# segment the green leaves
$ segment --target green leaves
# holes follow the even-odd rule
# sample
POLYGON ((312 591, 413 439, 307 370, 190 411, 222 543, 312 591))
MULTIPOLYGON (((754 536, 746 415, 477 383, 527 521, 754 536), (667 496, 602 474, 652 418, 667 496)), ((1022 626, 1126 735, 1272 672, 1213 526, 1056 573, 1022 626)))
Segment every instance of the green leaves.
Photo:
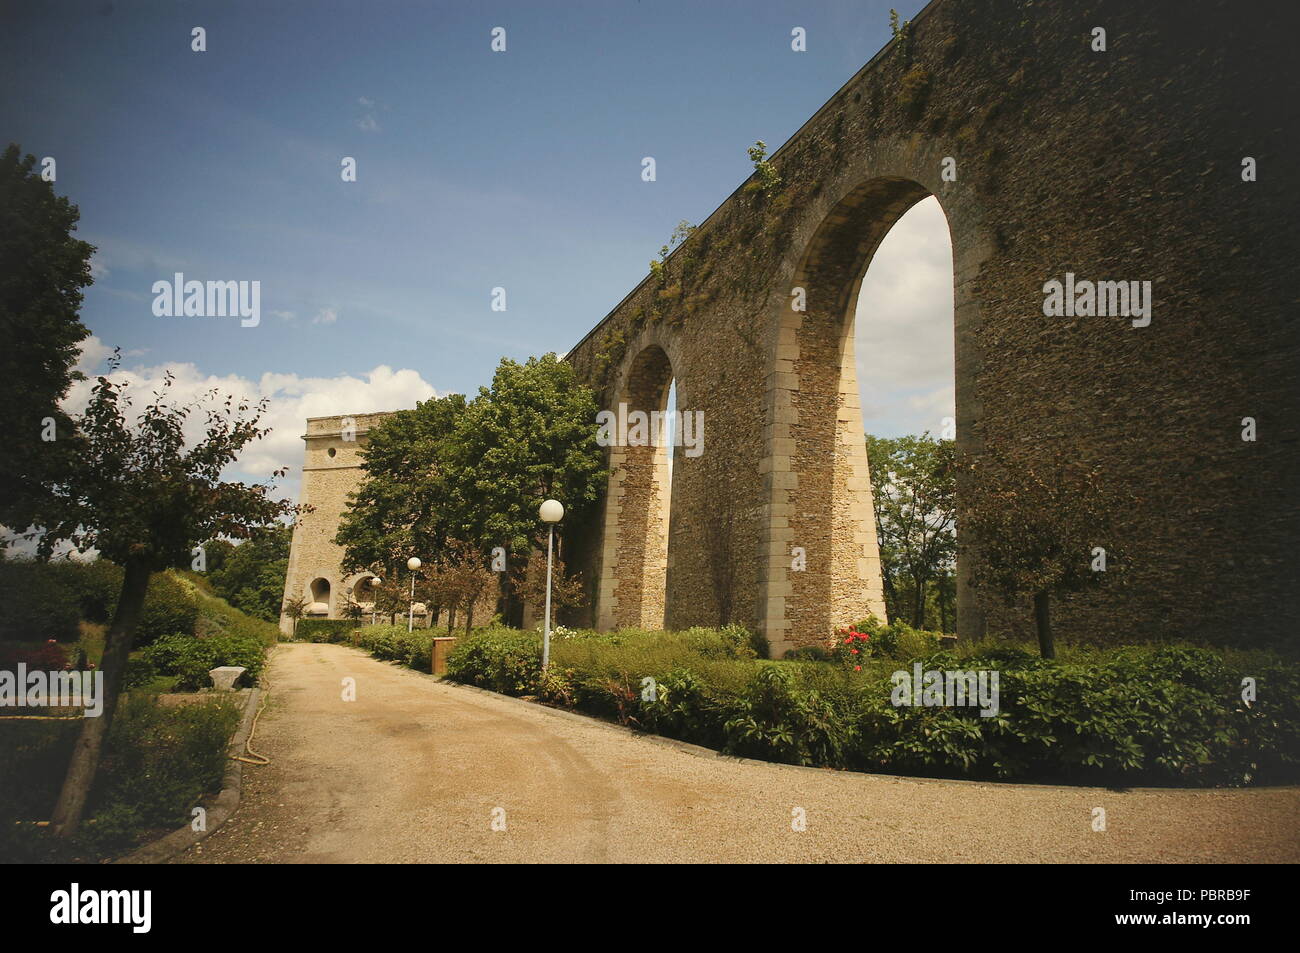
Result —
POLYGON ((578 381, 571 366, 550 354, 521 363, 502 359, 490 388, 482 388, 473 401, 457 395, 425 402, 412 411, 395 413, 370 432, 363 465, 366 475, 340 525, 337 541, 346 548, 345 569, 399 567, 412 552, 430 560, 454 539, 472 544, 484 551, 502 545, 512 557, 521 557, 545 542, 536 509, 549 496, 566 505, 565 526, 580 522, 590 511, 605 483, 604 455, 595 441, 596 400, 592 391, 578 381))
MULTIPOLYGON (((916 628, 925 628, 927 584, 942 583, 952 570, 956 551, 956 462, 954 441, 932 438, 927 434, 889 439, 866 435, 867 451, 878 537, 889 612, 893 619, 905 614, 916 628), (910 592, 910 605, 903 605, 901 595, 910 592)), ((947 592, 941 588, 938 594, 942 598, 947 592)))

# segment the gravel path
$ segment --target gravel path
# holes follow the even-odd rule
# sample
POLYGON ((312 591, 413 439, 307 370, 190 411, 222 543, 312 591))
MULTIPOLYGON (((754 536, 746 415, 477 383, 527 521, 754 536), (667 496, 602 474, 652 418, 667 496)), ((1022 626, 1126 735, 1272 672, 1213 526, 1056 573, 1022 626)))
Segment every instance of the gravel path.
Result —
POLYGON ((267 767, 245 766, 243 802, 232 820, 177 861, 226 863, 359 862, 1300 862, 1300 789, 1131 791, 920 780, 786 767, 722 758, 515 700, 454 686, 337 645, 286 644, 275 653, 269 672, 271 691, 253 746, 273 760, 267 767), (1092 810, 1106 808, 1107 831, 1092 831, 1092 810), (356 701, 341 700, 343 678, 355 678, 356 701), (791 830, 798 809, 806 818, 806 830, 791 830))

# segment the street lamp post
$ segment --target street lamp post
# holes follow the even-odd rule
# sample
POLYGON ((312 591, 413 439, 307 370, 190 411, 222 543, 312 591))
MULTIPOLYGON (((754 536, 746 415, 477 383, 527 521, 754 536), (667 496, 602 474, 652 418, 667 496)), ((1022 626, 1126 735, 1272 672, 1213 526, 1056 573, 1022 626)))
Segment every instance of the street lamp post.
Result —
POLYGON ((408 611, 408 633, 413 632, 413 615, 415 574, 422 564, 420 559, 416 557, 410 557, 407 562, 407 566, 411 573, 411 578, 410 599, 408 611))
POLYGON ((564 516, 564 506, 557 500, 549 499, 542 503, 539 509, 539 517, 548 524, 547 575, 544 614, 544 635, 542 661, 542 670, 546 672, 549 662, 549 646, 551 627, 551 582, 554 527, 564 516))
POLYGON ((382 582, 381 578, 377 576, 372 576, 369 582, 371 589, 370 596, 372 604, 372 625, 375 625, 377 621, 377 603, 378 589, 382 582))

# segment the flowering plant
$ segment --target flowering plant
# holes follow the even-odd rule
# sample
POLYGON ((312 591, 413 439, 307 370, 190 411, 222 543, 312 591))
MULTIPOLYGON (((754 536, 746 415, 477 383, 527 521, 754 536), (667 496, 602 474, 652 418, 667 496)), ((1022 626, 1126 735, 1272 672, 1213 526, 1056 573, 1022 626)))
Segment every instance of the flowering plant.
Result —
POLYGON ((871 638, 870 634, 859 631, 855 625, 844 629, 837 630, 832 646, 831 653, 837 660, 845 664, 852 664, 855 670, 860 670, 862 660, 869 654, 867 643, 871 638))

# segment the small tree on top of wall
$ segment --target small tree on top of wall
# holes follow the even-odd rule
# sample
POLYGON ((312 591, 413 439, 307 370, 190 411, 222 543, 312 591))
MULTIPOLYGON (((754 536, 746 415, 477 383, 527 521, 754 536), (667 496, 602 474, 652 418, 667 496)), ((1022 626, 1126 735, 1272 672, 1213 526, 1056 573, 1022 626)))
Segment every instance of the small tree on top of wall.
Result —
POLYGON ((1112 515, 1131 502, 1102 483, 1099 469, 1070 468, 1059 454, 1050 470, 1010 464, 987 451, 976 460, 968 458, 964 465, 972 472, 971 493, 964 526, 973 536, 977 553, 971 584, 1001 597, 1009 606, 1026 599, 1032 602, 1041 657, 1056 657, 1051 620, 1051 597, 1096 588, 1112 580, 1119 555, 1111 529, 1112 515))

